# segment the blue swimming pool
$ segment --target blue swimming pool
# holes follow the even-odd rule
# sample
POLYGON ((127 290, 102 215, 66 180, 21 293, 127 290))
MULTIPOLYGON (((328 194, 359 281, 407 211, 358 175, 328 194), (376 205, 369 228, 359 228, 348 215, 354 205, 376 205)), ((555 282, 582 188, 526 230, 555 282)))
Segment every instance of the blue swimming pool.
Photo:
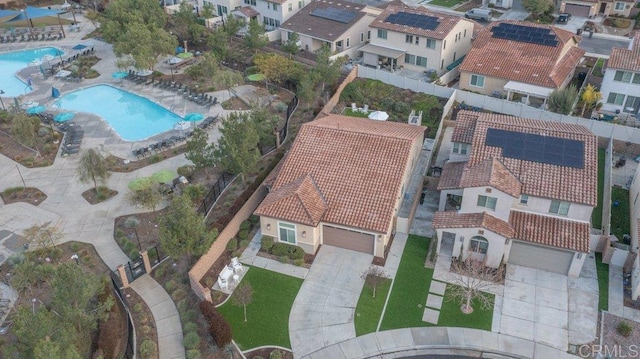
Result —
MULTIPOLYGON (((28 85, 15 76, 16 74, 23 69, 31 65, 34 60, 41 60, 48 55, 55 59, 49 60, 52 62, 64 52, 52 47, 41 48, 4 53, 0 53, 0 90, 4 91, 6 97, 15 97, 32 91, 28 85)), ((45 67, 48 63, 45 59, 43 62, 45 67)))
POLYGON ((68 110, 95 114, 103 118, 119 135, 123 140, 132 141, 142 140, 166 131, 173 129, 176 123, 183 120, 181 117, 146 98, 108 85, 101 84, 74 91, 64 95, 57 100, 53 106, 68 110))

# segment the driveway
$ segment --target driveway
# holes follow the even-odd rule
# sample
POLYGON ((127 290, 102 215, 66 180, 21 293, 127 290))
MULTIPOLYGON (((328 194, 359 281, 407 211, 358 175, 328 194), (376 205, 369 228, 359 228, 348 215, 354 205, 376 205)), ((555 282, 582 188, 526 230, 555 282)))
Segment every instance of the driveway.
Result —
POLYGON ((364 282, 359 276, 371 265, 373 256, 364 253, 323 245, 320 249, 300 290, 293 304, 289 319, 289 327, 291 346, 295 359, 330 345, 356 337, 354 322, 354 313, 364 282))
POLYGON ((568 276, 510 264, 508 267, 505 281, 504 296, 500 326, 500 333, 510 335, 544 344, 562 350, 568 350, 568 276))

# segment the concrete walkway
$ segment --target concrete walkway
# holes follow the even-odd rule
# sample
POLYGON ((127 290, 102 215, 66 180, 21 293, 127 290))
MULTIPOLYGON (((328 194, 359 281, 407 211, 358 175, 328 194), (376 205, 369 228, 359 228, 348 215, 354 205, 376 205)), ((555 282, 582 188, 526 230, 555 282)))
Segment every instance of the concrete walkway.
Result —
POLYGON ((623 271, 622 267, 613 265, 609 265, 609 289, 608 312, 612 314, 626 319, 635 321, 640 323, 640 311, 629 307, 624 306, 623 271))
POLYGON ((365 281, 360 276, 371 264, 373 256, 364 253, 328 246, 323 246, 319 249, 312 266, 294 301, 289 318, 289 332, 292 350, 295 358, 303 356, 320 349, 355 337, 354 314, 357 303, 365 281))
POLYGON ((238 259, 244 264, 261 268, 287 275, 302 279, 305 279, 309 271, 307 268, 284 263, 274 260, 262 257, 257 255, 261 246, 261 239, 262 235, 260 231, 257 231, 249 245, 238 259))
POLYGON ((391 357, 408 357, 427 354, 456 355, 466 355, 478 358, 481 353, 485 357, 497 358, 558 359, 567 359, 575 357, 563 351, 530 341, 506 335, 473 329, 440 327, 430 328, 408 328, 372 333, 326 347, 303 356, 303 358, 320 359, 354 359, 386 356, 391 357))

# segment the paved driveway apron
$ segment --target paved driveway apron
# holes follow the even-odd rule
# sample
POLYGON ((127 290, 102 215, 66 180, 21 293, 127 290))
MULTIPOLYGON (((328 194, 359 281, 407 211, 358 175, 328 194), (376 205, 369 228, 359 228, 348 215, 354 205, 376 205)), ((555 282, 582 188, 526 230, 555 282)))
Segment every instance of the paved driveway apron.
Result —
POLYGON ((363 253, 324 245, 320 249, 308 274, 294 302, 289 319, 289 326, 291 345, 295 359, 327 346, 356 337, 354 322, 354 313, 364 282, 360 277, 364 270, 370 266, 373 256, 363 253))

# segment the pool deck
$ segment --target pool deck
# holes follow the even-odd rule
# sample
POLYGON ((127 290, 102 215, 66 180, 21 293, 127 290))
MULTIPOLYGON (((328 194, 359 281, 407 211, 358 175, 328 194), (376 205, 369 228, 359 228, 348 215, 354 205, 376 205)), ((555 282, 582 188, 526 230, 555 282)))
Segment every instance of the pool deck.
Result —
MULTIPOLYGON (((52 104, 56 100, 51 97, 51 87, 59 88, 61 97, 71 91, 98 84, 107 84, 148 98, 165 108, 172 111, 181 116, 193 112, 202 113, 204 117, 220 115, 224 116, 231 111, 224 110, 220 104, 230 98, 229 92, 225 90, 206 93, 218 99, 218 104, 209 108, 200 106, 193 102, 186 100, 172 92, 159 89, 151 85, 136 84, 126 80, 112 78, 112 74, 121 70, 116 67, 116 57, 110 44, 94 39, 81 39, 95 28, 87 20, 79 22, 83 25, 80 32, 66 32, 67 38, 55 41, 24 42, 4 44, 1 52, 6 52, 45 47, 55 47, 65 52, 62 58, 70 57, 85 50, 76 51, 72 49, 75 45, 90 42, 95 50, 95 55, 101 59, 93 68, 101 74, 96 79, 85 79, 78 83, 66 82, 61 79, 50 77, 45 80, 37 67, 29 67, 21 71, 18 75, 24 80, 31 76, 34 91, 21 97, 19 102, 35 101, 47 107, 48 112, 59 112, 52 104)), ((175 135, 180 135, 181 131, 171 130, 144 140, 136 141, 123 141, 116 132, 112 130, 108 123, 95 115, 78 113, 72 122, 81 126, 85 132, 82 148, 98 148, 104 153, 131 160, 137 159, 132 155, 132 150, 143 147, 175 135)), ((219 129, 215 126, 208 130, 210 141, 216 141, 220 136, 219 129)), ((170 74, 170 69, 160 61, 154 70, 170 74)), ((2 97, 6 105, 13 103, 13 98, 2 97)), ((51 63, 58 63, 55 59, 51 63)), ((94 101, 101 101, 98 97, 94 101)))

